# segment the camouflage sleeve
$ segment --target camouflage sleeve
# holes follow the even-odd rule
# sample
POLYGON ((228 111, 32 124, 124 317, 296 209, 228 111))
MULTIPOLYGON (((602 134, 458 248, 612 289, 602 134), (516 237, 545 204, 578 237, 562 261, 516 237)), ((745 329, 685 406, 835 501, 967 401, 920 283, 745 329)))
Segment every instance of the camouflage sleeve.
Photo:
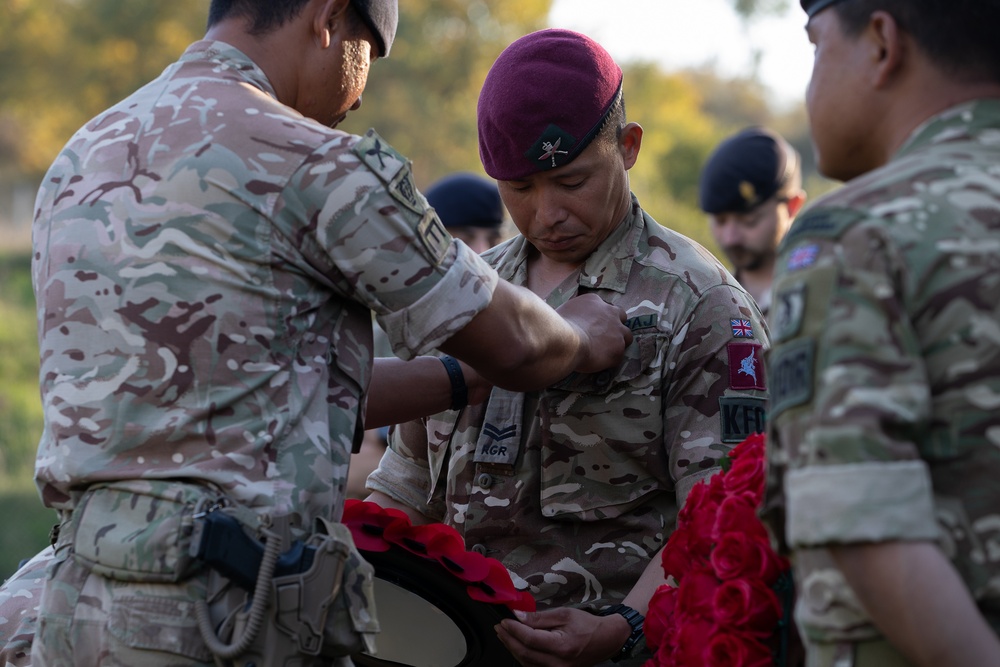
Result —
POLYGON ((414 185, 409 161, 390 146, 371 130, 347 151, 339 140, 320 150, 292 177, 286 190, 287 207, 302 207, 289 217, 309 221, 309 227, 290 242, 314 262, 320 278, 330 281, 331 288, 373 310, 389 336, 392 349, 401 358, 408 359, 438 347, 489 305, 498 280, 496 272, 465 246, 455 243, 431 207, 414 185))
POLYGON ((443 494, 434 492, 428 457, 427 425, 425 420, 414 420, 393 427, 389 440, 389 445, 382 457, 378 467, 368 478, 366 485, 369 490, 381 492, 436 521, 444 521, 446 514, 443 494))
POLYGON ((900 298, 904 261, 875 225, 863 223, 863 215, 851 209, 816 211, 798 219, 779 256, 771 324, 774 346, 770 354, 772 428, 769 451, 772 470, 769 492, 785 495, 768 501, 773 508, 784 506, 784 536, 792 548, 870 541, 934 539, 937 535, 929 473, 915 446, 917 434, 927 427, 930 391, 918 341, 900 298))
POLYGON ((668 344, 664 393, 664 440, 669 450, 671 475, 676 483, 677 502, 681 506, 692 486, 698 481, 715 472, 723 455, 748 436, 764 429, 767 388, 763 365, 763 353, 768 345, 767 328, 755 303, 742 289, 723 284, 712 287, 702 294, 679 331, 668 344))

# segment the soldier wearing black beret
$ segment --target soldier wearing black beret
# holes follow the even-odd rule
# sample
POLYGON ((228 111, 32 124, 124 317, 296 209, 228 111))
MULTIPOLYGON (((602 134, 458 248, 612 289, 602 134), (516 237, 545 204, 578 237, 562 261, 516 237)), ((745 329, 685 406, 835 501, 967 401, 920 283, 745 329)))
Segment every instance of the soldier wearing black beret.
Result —
POLYGON ((701 209, 707 214, 712 235, 719 247, 729 260, 737 280, 756 300, 766 318, 771 306, 770 293, 777 248, 807 198, 801 187, 801 162, 797 151, 778 134, 761 127, 750 127, 730 136, 718 145, 706 162, 700 175, 699 200, 701 209))

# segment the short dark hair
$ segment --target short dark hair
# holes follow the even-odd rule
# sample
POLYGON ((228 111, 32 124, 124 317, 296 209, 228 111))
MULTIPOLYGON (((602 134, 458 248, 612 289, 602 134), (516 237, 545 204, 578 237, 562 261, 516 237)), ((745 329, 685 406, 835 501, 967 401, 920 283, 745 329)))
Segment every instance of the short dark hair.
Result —
POLYGON ((595 136, 596 140, 606 140, 616 144, 627 122, 625 108, 624 94, 620 92, 616 100, 611 106, 595 136))
POLYGON ((963 81, 976 82, 983 81, 1000 82, 1000 41, 997 37, 997 27, 1000 23, 1000 0, 849 0, 833 5, 846 35, 858 36, 867 25, 873 11, 884 11, 893 16, 900 28, 910 34, 921 48, 939 67, 963 81))
POLYGON ((225 19, 241 17, 250 21, 250 34, 262 35, 280 27, 299 14, 309 0, 211 0, 207 24, 209 28, 225 19))

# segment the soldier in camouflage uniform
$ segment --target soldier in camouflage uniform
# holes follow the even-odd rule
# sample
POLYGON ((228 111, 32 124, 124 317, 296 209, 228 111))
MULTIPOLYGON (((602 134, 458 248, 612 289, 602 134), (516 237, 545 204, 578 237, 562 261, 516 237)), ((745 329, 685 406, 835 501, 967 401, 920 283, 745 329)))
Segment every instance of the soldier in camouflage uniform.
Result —
POLYGON ((1000 665, 1000 277, 1000 43, 994 34, 1000 18, 998 0, 802 0, 816 56, 807 102, 820 171, 848 183, 799 215, 780 250, 770 322, 773 346, 768 358, 771 387, 770 474, 765 516, 793 554, 799 597, 795 614, 812 666, 1000 665))
POLYGON ((806 199, 806 193, 802 188, 801 161, 798 153, 783 137, 763 127, 749 127, 727 138, 716 147, 703 166, 699 179, 699 206, 708 218, 710 231, 716 243, 729 260, 735 279, 753 296, 765 318, 769 316, 771 290, 777 248, 806 199))
POLYGON ((754 301, 704 248, 652 220, 628 189, 628 172, 639 154, 643 129, 625 120, 621 70, 601 46, 580 33, 547 29, 519 39, 501 54, 487 77, 479 102, 480 153, 487 173, 498 179, 502 198, 521 234, 484 254, 504 280, 529 287, 555 307, 579 293, 594 293, 626 310, 634 338, 620 367, 596 374, 573 374, 535 393, 494 390, 487 403, 398 426, 386 456, 368 481, 372 500, 405 511, 416 520, 442 521, 461 531, 470 549, 503 561, 519 588, 529 590, 545 610, 503 623, 499 635, 523 665, 593 665, 613 657, 638 665, 649 657, 627 621, 637 624, 663 574, 659 555, 691 486, 716 471, 719 460, 733 445, 764 426, 765 381, 761 353, 767 342, 765 327, 754 301))
MULTIPOLYGON (((406 358, 440 347, 467 360, 496 385, 545 385, 574 370, 595 371, 618 363, 631 337, 621 310, 594 297, 574 302, 558 314, 527 290, 507 286, 476 254, 452 241, 413 183, 408 162, 373 132, 361 138, 331 129, 359 104, 371 60, 388 53, 396 27, 395 0, 306 0, 287 2, 213 0, 206 39, 195 43, 157 79, 90 122, 73 137, 49 169, 38 196, 33 235, 45 428, 39 448, 35 475, 43 500, 63 517, 43 593, 32 657, 33 664, 138 665, 211 664, 215 653, 195 619, 216 579, 188 555, 197 511, 222 505, 247 528, 268 529, 286 544, 341 516, 349 453, 361 439, 372 361, 371 311, 375 312, 399 355, 406 358)), ((367 635, 378 627, 359 590, 346 582, 349 621, 337 628, 367 635)), ((452 387, 440 360, 427 357, 438 371, 427 383, 452 387)))

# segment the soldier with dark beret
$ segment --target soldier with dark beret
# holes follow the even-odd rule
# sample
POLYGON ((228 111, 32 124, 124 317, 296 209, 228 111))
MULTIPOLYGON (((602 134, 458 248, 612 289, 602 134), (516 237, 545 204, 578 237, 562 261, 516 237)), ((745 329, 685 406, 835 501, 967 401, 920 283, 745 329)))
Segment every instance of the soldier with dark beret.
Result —
POLYGON ((710 230, 719 247, 730 261, 735 278, 755 299, 766 318, 770 309, 770 295, 777 247, 807 198, 801 186, 801 162, 797 152, 783 137, 765 128, 751 126, 722 141, 711 154, 702 169, 699 186, 699 201, 701 209, 708 215, 710 230))
POLYGON ((453 237, 466 243, 471 249, 480 254, 496 245, 502 240, 505 211, 495 182, 475 174, 460 172, 443 177, 429 186, 425 194, 429 204, 434 208, 445 227, 453 237))
POLYGON ((532 592, 541 610, 500 623, 498 635, 522 665, 594 665, 611 659, 635 666, 648 659, 641 627, 651 594, 665 579, 659 556, 691 487, 717 471, 721 456, 751 433, 762 430, 767 383, 761 357, 768 343, 761 315, 752 298, 704 248, 652 220, 629 189, 629 170, 638 160, 643 132, 638 124, 626 121, 621 70, 604 48, 581 33, 551 28, 513 41, 497 58, 484 83, 478 104, 479 154, 486 172, 498 181, 500 193, 519 234, 483 255, 505 281, 526 286, 554 307, 579 294, 593 294, 624 309, 634 337, 622 365, 603 373, 572 373, 540 391, 516 392, 495 388, 485 403, 397 426, 379 467, 368 480, 372 500, 406 511, 414 521, 444 521, 463 534, 468 548, 503 561, 518 588, 532 592))
POLYGON ((793 558, 798 597, 795 618, 807 647, 809 667, 1000 666, 1000 271, 1000 12, 1000 0, 801 0, 816 58, 806 100, 819 171, 846 183, 799 214, 779 249, 770 326, 774 346, 767 360, 771 383, 768 491, 764 515, 793 558))

